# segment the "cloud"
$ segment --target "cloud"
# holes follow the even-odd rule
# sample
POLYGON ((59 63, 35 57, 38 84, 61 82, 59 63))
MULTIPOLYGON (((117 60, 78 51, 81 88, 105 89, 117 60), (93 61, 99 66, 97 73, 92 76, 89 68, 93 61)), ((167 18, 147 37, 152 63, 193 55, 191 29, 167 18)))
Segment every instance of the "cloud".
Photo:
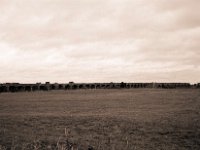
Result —
POLYGON ((70 81, 85 82, 94 82, 145 81, 159 81, 168 82, 172 81, 191 82, 198 82, 200 73, 200 56, 199 45, 200 35, 200 22, 198 10, 200 9, 199 0, 175 0, 172 2, 165 0, 99 0, 60 0, 56 1, 50 0, 45 0, 37 1, 31 0, 12 1, 1 0, 0 5, 0 57, 1 61, 0 68, 2 72, 0 76, 2 82, 35 82, 39 81, 66 82, 70 81))

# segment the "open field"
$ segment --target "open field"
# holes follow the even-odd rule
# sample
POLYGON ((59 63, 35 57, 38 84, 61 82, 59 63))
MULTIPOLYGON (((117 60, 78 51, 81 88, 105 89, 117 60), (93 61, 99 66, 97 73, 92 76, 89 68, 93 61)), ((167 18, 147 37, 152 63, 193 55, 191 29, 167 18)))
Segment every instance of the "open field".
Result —
POLYGON ((200 89, 129 89, 125 90, 85 90, 63 91, 39 92, 0 93, 0 149, 60 149, 67 141, 77 147, 87 150, 89 146, 95 149, 114 150, 143 149, 184 150, 191 149, 196 150, 200 150, 200 89))

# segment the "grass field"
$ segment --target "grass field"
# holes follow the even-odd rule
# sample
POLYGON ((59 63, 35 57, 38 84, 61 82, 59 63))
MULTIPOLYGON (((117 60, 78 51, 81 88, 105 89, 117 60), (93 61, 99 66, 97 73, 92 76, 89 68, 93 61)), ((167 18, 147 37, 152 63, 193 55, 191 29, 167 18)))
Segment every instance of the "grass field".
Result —
POLYGON ((153 150, 157 149, 168 150, 186 150, 190 149, 195 150, 200 150, 200 90, 196 89, 132 89, 128 90, 85 90, 63 91, 37 92, 7 93, 0 93, 0 150, 5 149, 49 149, 61 149, 70 144, 80 149, 84 149, 125 150, 139 149, 153 150))

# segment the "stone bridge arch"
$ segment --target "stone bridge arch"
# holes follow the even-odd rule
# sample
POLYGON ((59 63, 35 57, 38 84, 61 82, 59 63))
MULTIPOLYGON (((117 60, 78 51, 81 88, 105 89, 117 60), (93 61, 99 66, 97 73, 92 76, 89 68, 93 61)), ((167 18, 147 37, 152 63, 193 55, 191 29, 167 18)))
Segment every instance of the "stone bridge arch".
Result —
POLYGON ((9 91, 12 92, 17 92, 18 90, 17 86, 12 85, 10 86, 9 87, 9 91))
POLYGON ((78 89, 78 87, 75 83, 73 86, 72 84, 72 89, 78 89))
POLYGON ((40 90, 39 86, 35 85, 32 86, 32 91, 36 91, 40 90))
POLYGON ((91 84, 90 88, 91 86, 91 89, 96 89, 96 85, 95 84, 91 84))
POLYGON ((25 87, 25 91, 32 91, 32 86, 30 85, 26 85, 25 87))
POLYGON ((65 86, 63 84, 59 84, 58 87, 59 90, 61 90, 65 89, 65 86))
POLYGON ((70 89, 70 85, 68 84, 66 85, 65 86, 65 90, 69 90, 70 89))
POLYGON ((79 87, 79 89, 84 89, 84 85, 82 84, 80 84, 79 87))
POLYGON ((7 86, 3 85, 1 86, 0 87, 0 92, 9 92, 9 90, 7 86))

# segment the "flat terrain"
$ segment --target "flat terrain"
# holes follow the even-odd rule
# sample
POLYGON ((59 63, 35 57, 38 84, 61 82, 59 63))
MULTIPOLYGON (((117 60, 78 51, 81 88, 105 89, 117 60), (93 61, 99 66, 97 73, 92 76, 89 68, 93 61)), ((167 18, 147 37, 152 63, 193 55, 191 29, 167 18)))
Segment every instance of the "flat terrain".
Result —
POLYGON ((200 150, 200 89, 131 89, 129 90, 85 90, 63 91, 35 92, 9 93, 0 93, 0 149, 62 149, 63 145, 71 144, 82 149, 87 149, 92 146, 94 149, 115 150, 142 149, 153 150, 157 149, 170 150, 186 150, 190 149, 195 150, 200 150))

